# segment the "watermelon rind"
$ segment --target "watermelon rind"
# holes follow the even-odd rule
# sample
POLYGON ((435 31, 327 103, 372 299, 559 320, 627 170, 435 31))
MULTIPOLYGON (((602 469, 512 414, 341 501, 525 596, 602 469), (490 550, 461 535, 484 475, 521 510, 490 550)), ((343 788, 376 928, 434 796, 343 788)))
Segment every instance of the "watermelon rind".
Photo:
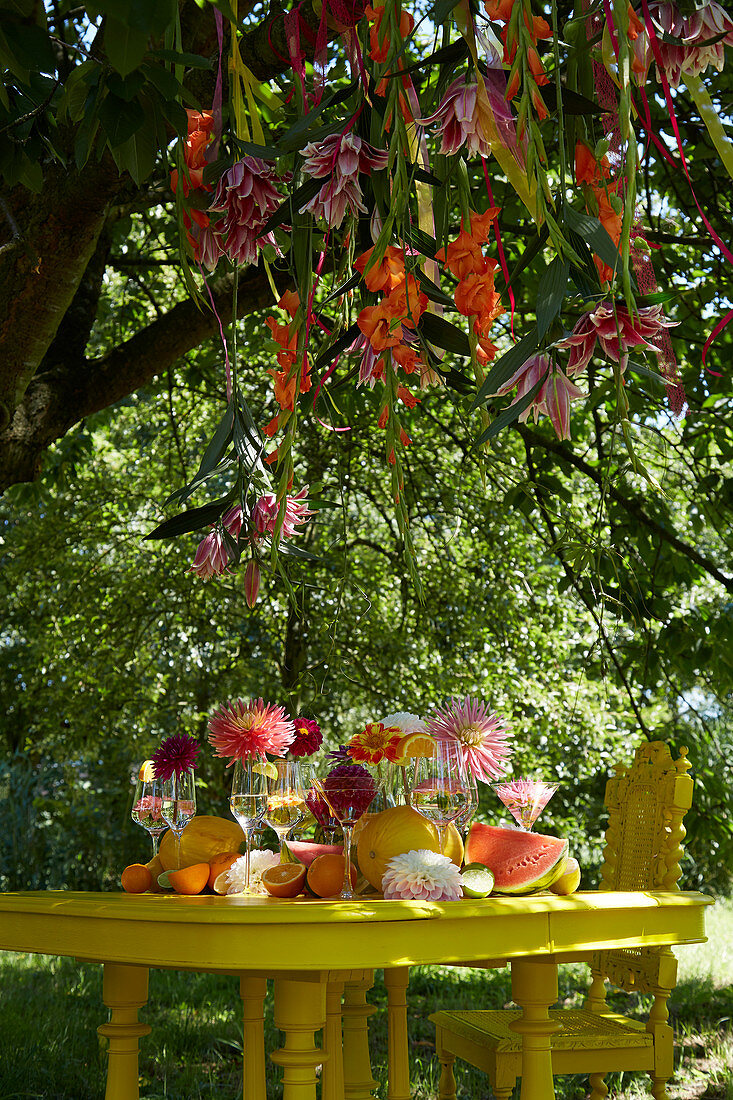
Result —
POLYGON ((477 858, 494 872, 495 878, 493 892, 507 896, 520 896, 546 889, 564 874, 569 852, 569 844, 567 840, 519 830, 500 828, 474 822, 466 844, 467 859, 477 858), (511 866, 507 871, 501 862, 513 859, 532 860, 532 847, 541 848, 543 844, 550 847, 551 851, 540 851, 537 855, 537 867, 533 868, 530 861, 524 869, 511 866), (502 848, 512 851, 512 855, 502 855, 502 848), (509 874, 512 880, 506 881, 509 874))

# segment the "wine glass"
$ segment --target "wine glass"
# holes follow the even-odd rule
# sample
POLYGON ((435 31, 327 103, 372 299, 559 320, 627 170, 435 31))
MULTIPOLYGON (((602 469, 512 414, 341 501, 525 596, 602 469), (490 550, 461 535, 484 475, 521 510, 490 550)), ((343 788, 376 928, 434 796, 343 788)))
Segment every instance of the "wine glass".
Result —
POLYGON ((195 779, 193 769, 187 769, 179 775, 175 772, 162 785, 162 815, 176 838, 176 866, 180 869, 180 850, 181 836, 186 826, 196 815, 195 779))
POLYGON ((415 765, 415 781, 412 792, 412 806, 436 826, 438 832, 439 850, 442 855, 445 828, 456 821, 465 810, 470 799, 468 775, 461 746, 451 741, 435 741, 432 755, 416 759, 415 765))
POLYGON ((514 780, 495 783, 494 788, 497 795, 520 827, 526 831, 530 831, 540 814, 559 787, 559 783, 547 783, 535 778, 521 778, 514 780))
POLYGON ((303 836, 307 829, 316 824, 317 820, 312 811, 311 803, 314 793, 312 789, 313 771, 314 767, 313 763, 299 761, 300 772, 304 796, 304 804, 301 817, 297 824, 290 829, 287 839, 296 839, 303 836))
POLYGON ((461 834, 464 844, 472 820, 478 808, 479 802, 477 783, 476 779, 471 772, 467 768, 467 775, 468 783, 466 804, 463 809, 455 820, 454 824, 461 834))
POLYGON ((155 777, 154 766, 152 760, 145 760, 138 770, 133 805, 131 813, 132 820, 146 830, 149 834, 152 842, 153 858, 158 855, 159 838, 168 826, 162 815, 162 782, 155 777))
POLYGON ((354 897, 351 880, 351 855, 353 828, 369 807, 379 792, 384 780, 373 776, 363 765, 354 765, 346 769, 336 768, 322 780, 314 780, 314 788, 328 806, 341 827, 344 841, 344 882, 339 898, 351 901, 354 897))
POLYGON ((249 890, 250 870, 250 857, 253 833, 257 825, 261 823, 267 806, 268 794, 268 772, 273 765, 259 761, 237 759, 234 765, 230 805, 231 811, 245 834, 246 847, 245 858, 245 891, 249 890))
POLYGON ((299 761, 278 760, 273 762, 268 762, 267 769, 268 789, 264 820, 277 833, 280 853, 282 860, 283 843, 289 832, 304 818, 307 812, 299 761))

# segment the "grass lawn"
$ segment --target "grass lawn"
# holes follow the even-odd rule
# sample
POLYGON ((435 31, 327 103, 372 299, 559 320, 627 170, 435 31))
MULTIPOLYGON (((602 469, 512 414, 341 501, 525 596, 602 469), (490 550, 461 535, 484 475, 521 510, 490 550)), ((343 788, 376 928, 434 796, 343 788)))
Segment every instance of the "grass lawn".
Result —
MULTIPOLYGON (((60 959, 0 953, 0 1100, 101 1100, 104 1093, 105 1055, 95 1031, 106 1015, 101 998, 101 968, 60 959)), ((141 1097, 145 1100, 240 1100, 242 1093, 240 1003, 236 978, 151 970, 149 1003, 140 1016, 153 1027, 152 1036, 141 1041, 141 1097)), ((671 1100, 733 1100, 733 902, 720 902, 707 914, 709 943, 679 948, 680 978, 669 1007, 676 1031, 677 1070, 670 1091, 671 1100)), ((509 971, 479 972, 463 968, 415 967, 410 982, 412 1083, 415 1100, 433 1100, 437 1095, 437 1065, 434 1055, 434 1031, 426 1016, 437 1007, 503 1007, 510 999, 509 971)), ((386 1018, 382 1011, 371 1020, 373 1073, 381 1081, 377 1096, 386 1097, 386 1018)), ((489 1097, 488 1083, 482 1075, 459 1064, 459 1098, 475 1100, 489 1097)), ((562 966, 560 978, 562 1002, 578 1003, 586 981, 582 966, 562 966)), ((623 1075, 623 1080, 608 1078, 612 1095, 625 1100, 649 1095, 645 1075, 623 1075)), ((583 1077, 557 1079, 558 1100, 579 1100, 587 1095, 583 1077)), ((268 1046, 278 1045, 268 997, 266 1024, 268 1046)), ((376 1005, 386 1005, 385 990, 379 979, 370 996, 376 1005)), ((268 1098, 281 1096, 274 1067, 268 1080, 268 1098)), ((638 1013, 644 1010, 638 999, 620 996, 619 1005, 632 1003, 638 1013)))

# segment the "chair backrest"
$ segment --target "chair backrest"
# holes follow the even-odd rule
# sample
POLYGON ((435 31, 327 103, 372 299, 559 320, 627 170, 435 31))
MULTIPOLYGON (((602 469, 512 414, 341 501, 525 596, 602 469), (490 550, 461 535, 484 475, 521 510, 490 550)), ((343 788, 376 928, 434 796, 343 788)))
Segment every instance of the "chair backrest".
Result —
MULTIPOLYGON (((692 803, 693 781, 687 773, 691 766, 687 758, 687 749, 681 749, 679 759, 674 761, 666 743, 657 741, 644 744, 637 749, 632 766, 616 765, 614 776, 607 782, 605 802, 609 815, 600 889, 628 891, 651 890, 677 890, 681 872, 680 861, 684 854, 682 843, 686 834, 682 819, 692 803)), ((593 969, 602 971, 616 986, 650 992, 659 982, 662 957, 670 958, 667 949, 637 949, 600 952, 594 959, 593 969)), ((663 966, 669 972, 668 960, 663 966)))

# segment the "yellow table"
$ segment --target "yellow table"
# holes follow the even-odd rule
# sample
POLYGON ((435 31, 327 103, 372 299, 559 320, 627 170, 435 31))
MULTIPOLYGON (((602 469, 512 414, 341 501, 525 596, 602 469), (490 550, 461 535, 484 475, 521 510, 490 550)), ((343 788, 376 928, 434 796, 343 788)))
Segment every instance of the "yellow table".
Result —
POLYGON ((138 1038, 151 1030, 137 1020, 137 1011, 147 1001, 148 967, 238 974, 244 1004, 245 1100, 265 1100, 262 1010, 267 976, 274 978, 275 1023, 285 1034, 285 1043, 271 1058, 283 1067, 284 1100, 316 1100, 316 1067, 323 1064, 323 1100, 369 1100, 372 1083, 363 1041, 369 1008, 364 995, 372 968, 386 968, 390 995, 390 1100, 409 1100, 404 989, 408 966, 420 964, 495 964, 497 960, 511 960, 514 998, 522 1008, 523 1061, 522 1100, 553 1100, 549 1007, 557 998, 557 964, 602 948, 703 942, 705 908, 713 899, 693 892, 605 892, 435 903, 364 900, 356 902, 201 896, 131 895, 108 893, 39 892, 0 895, 0 949, 68 956, 104 964, 104 997, 111 1019, 98 1030, 110 1040, 106 1100, 138 1100, 138 1038), (341 1043, 340 990, 351 979, 353 995, 345 1008, 343 1059, 341 1043), (315 1032, 323 1028, 325 1053, 315 1046, 315 1032))

